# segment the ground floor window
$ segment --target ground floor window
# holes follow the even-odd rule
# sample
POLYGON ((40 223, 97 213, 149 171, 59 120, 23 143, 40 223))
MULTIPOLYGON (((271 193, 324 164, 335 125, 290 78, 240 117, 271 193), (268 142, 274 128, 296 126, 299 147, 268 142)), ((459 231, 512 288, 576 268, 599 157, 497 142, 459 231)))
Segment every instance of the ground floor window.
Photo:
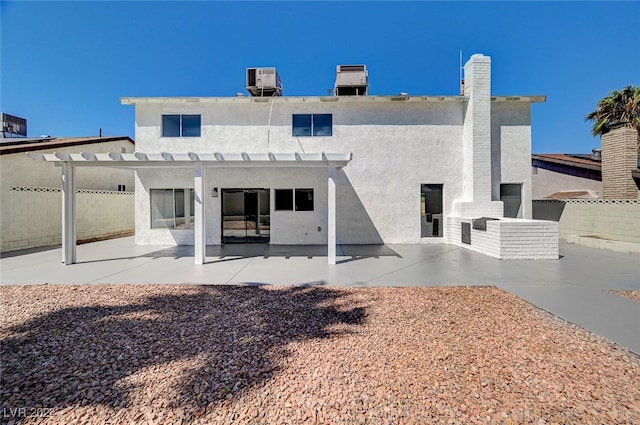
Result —
POLYGON ((314 211, 314 189, 295 189, 295 211, 314 211))
POLYGON ((420 209, 421 217, 421 237, 443 237, 443 184, 422 184, 420 193, 421 199, 420 209))
POLYGON ((194 218, 194 189, 150 189, 151 209, 151 228, 184 229, 193 228, 194 218), (188 192, 186 196, 184 192, 188 192))
POLYGON ((274 207, 275 211, 300 211, 314 211, 314 189, 309 189, 303 188, 301 189, 275 189, 275 203, 274 207))
POLYGON ((275 204, 274 209, 277 211, 293 211, 293 189, 275 189, 275 204))

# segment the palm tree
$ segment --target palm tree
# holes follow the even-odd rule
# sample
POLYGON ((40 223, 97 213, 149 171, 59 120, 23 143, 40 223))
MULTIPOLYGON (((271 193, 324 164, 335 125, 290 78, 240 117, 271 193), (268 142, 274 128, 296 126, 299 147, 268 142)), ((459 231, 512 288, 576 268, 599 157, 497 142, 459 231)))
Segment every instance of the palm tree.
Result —
POLYGON ((598 102, 596 110, 586 115, 585 120, 595 121, 591 132, 594 136, 607 134, 611 129, 624 125, 631 128, 635 128, 639 133, 640 138, 640 87, 627 86, 620 91, 613 91, 598 102))

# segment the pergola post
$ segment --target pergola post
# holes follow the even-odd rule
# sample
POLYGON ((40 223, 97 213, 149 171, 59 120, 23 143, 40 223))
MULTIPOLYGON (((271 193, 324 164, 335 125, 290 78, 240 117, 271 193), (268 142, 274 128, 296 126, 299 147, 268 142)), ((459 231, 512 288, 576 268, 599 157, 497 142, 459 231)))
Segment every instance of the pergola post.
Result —
POLYGON ((76 196, 75 169, 68 160, 62 163, 62 256, 62 261, 65 265, 74 264, 76 260, 76 196))
POLYGON ((206 200, 205 189, 205 168, 201 160, 195 163, 194 172, 194 221, 195 219, 194 228, 195 262, 196 265, 201 265, 205 263, 206 257, 205 217, 205 204, 206 200))
POLYGON ((328 264, 332 265, 336 265, 336 245, 337 241, 336 234, 336 167, 334 163, 330 162, 328 166, 328 201, 327 205, 328 211, 328 224, 327 233, 328 237, 327 241, 328 253, 328 264))

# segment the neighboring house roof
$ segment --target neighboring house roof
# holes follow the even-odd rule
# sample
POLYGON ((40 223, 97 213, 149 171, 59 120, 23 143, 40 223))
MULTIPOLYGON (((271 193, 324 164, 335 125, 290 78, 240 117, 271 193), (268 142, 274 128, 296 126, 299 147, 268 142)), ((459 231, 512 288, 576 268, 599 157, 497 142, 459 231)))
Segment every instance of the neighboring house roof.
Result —
POLYGON ((585 158, 590 155, 581 155, 577 154, 573 155, 569 154, 532 154, 532 159, 542 161, 566 165, 581 168, 596 170, 601 170, 601 161, 593 159, 585 158))
POLYGON ((111 142, 118 141, 127 141, 134 145, 134 140, 127 136, 117 136, 103 137, 94 136, 90 137, 77 137, 55 138, 41 138, 19 139, 1 139, 0 144, 0 155, 41 150, 90 144, 111 142))
POLYGON ((601 169, 602 169, 601 161, 593 155, 585 154, 532 154, 532 166, 545 169, 552 171, 584 178, 601 181, 602 177, 601 169))

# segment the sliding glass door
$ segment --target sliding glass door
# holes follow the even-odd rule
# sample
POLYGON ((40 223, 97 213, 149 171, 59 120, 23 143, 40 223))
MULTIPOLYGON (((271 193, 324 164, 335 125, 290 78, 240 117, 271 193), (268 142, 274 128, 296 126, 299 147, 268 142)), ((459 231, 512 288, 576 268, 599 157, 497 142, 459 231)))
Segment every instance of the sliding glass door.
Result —
POLYGON ((269 242, 270 236, 270 193, 269 189, 222 189, 222 237, 223 243, 265 243, 269 242))

